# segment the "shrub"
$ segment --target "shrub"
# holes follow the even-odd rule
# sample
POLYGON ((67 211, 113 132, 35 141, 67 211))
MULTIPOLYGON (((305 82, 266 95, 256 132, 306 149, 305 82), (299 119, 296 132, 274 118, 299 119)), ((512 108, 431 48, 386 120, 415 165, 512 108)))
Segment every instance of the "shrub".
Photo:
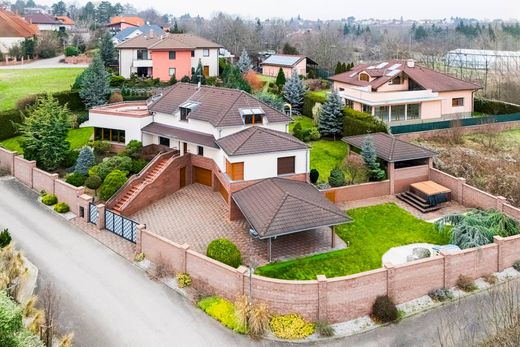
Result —
POLYGON ((377 119, 370 114, 354 110, 350 108, 346 107, 343 112, 344 113, 343 136, 363 135, 368 133, 372 133, 381 132, 388 133, 387 127, 385 123, 377 119))
POLYGON ((226 239, 216 239, 211 242, 208 246, 207 251, 207 256, 211 258, 233 267, 236 268, 241 264, 241 255, 239 250, 235 244, 230 241, 226 239))
POLYGON ((124 101, 123 97, 120 92, 113 92, 110 96, 108 103, 119 103, 124 101))
POLYGON ((16 109, 22 111, 24 110, 35 103, 38 97, 38 95, 29 95, 19 99, 16 103, 16 109))
POLYGON ((319 171, 316 169, 311 169, 310 174, 309 173, 310 180, 312 184, 316 184, 319 178, 319 171))
POLYGON ((62 106, 67 104, 69 111, 85 111, 85 105, 79 95, 79 91, 71 91, 64 91, 58 92, 53 94, 53 96, 62 106))
POLYGON ((329 176, 328 181, 331 187, 337 187, 344 186, 345 184, 345 177, 343 171, 339 168, 335 168, 333 169, 332 169, 329 176))
POLYGON ((84 183, 87 188, 91 189, 96 190, 100 187, 102 183, 102 179, 98 176, 96 175, 91 176, 87 177, 84 183))
POLYGON ((316 141, 320 139, 321 138, 321 134, 319 132, 318 128, 314 127, 308 129, 308 133, 309 139, 311 141, 316 141))
POLYGON ((435 289, 430 291, 428 294, 432 299, 437 301, 442 302, 449 300, 453 298, 453 294, 450 290, 443 288, 439 288, 441 289, 435 289))
POLYGON ((13 347, 19 346, 16 341, 16 336, 23 328, 23 317, 22 312, 23 308, 10 299, 5 291, 0 291, 0 326, 2 327, 0 330, 0 346, 13 347))
POLYGON ((42 203, 43 203, 48 206, 50 206, 55 205, 58 201, 58 199, 56 195, 50 194, 45 194, 42 198, 42 203))
POLYGON ((86 178, 86 176, 76 173, 72 173, 67 175, 65 181, 70 184, 77 187, 80 187, 84 185, 86 178))
POLYGON ((484 276, 483 277, 484 281, 491 285, 493 285, 497 283, 498 281, 498 279, 496 275, 494 274, 488 274, 484 276))
POLYGON ((100 189, 100 198, 105 201, 109 200, 116 191, 122 186, 126 183, 127 177, 127 172, 119 170, 114 170, 107 175, 100 189))
POLYGON ((135 254, 134 261, 138 262, 142 262, 145 258, 145 256, 144 252, 140 252, 135 254))
POLYGON ((96 164, 96 159, 94 155, 93 151, 90 147, 86 146, 85 146, 80 150, 76 164, 74 170, 75 173, 82 175, 87 175, 90 168, 96 164))
POLYGON ((129 171, 133 174, 136 174, 142 171, 144 168, 148 163, 146 160, 142 159, 134 159, 136 160, 132 160, 132 164, 131 171, 129 171))
POLYGON ((13 109, 13 110, 6 111, 0 112, 0 140, 5 140, 3 139, 11 138, 18 135, 18 130, 16 125, 22 123, 22 113, 18 110, 13 109))
POLYGON ((107 158, 101 163, 93 167, 89 171, 89 176, 92 173, 99 175, 104 181, 108 174, 115 170, 125 171, 127 173, 131 171, 132 167, 132 158, 125 156, 112 156, 114 157, 107 158))
POLYGON ((251 306, 249 313, 248 322, 248 326, 250 335, 255 336, 262 336, 269 328, 270 318, 270 314, 267 305, 264 303, 256 303, 251 306))
POLYGON ((72 149, 65 152, 65 156, 62 162, 61 161, 61 166, 65 168, 69 168, 73 167, 76 163, 79 156, 79 152, 76 150, 72 150, 72 149))
POLYGON ((186 75, 182 77, 180 81, 180 82, 185 83, 189 83, 190 81, 190 77, 186 75))
POLYGON ((8 229, 4 229, 1 233, 0 231, 0 248, 3 248, 9 245, 12 239, 8 229))
POLYGON ((94 153, 98 155, 104 155, 108 154, 111 148, 111 144, 109 142, 105 141, 96 141, 92 142, 92 148, 94 149, 94 153))
POLYGON ((109 83, 110 87, 114 87, 119 88, 117 87, 122 87, 125 82, 125 78, 123 76, 117 75, 111 75, 109 83))
POLYGON ((63 202, 59 202, 61 203, 57 203, 54 207, 54 211, 56 211, 58 213, 66 213, 70 211, 69 205, 63 202))
POLYGON ((456 283, 456 286, 460 289, 466 292, 470 292, 474 291, 478 289, 476 285, 473 280, 469 277, 464 275, 460 275, 456 283))
POLYGON ((318 321, 315 326, 316 328, 316 330, 320 336, 327 337, 331 337, 335 335, 335 330, 328 322, 324 321, 318 321))
POLYGON ((192 282, 191 276, 187 273, 180 273, 176 275, 177 281, 177 283, 179 288, 182 288, 190 286, 192 282))
POLYGON ((243 334, 247 333, 247 328, 237 320, 235 309, 235 306, 231 302, 219 297, 214 296, 210 297, 204 298, 197 303, 198 307, 202 309, 206 313, 220 322, 225 326, 231 329, 236 332, 243 334))
POLYGON ((314 333, 315 327, 312 323, 307 322, 298 314, 289 314, 287 315, 280 315, 272 317, 270 323, 270 327, 275 336, 282 339, 302 339, 314 333))
POLYGON ((375 301, 372 307, 372 315, 374 319, 380 322, 384 323, 396 321, 399 317, 399 313, 395 304, 389 297, 385 295, 386 296, 378 296, 375 301))
POLYGON ((155 263, 153 268, 153 272, 151 274, 152 278, 156 279, 160 279, 172 276, 173 274, 173 270, 170 264, 167 259, 165 259, 160 253, 159 257, 155 263))
POLYGON ((79 51, 77 47, 73 46, 66 46, 64 50, 64 54, 66 57, 73 56, 77 56, 79 55, 79 51))
POLYGON ((474 100, 474 111, 480 113, 492 115, 507 114, 516 113, 520 112, 520 106, 512 104, 507 103, 502 101, 479 98, 476 97, 474 100))
POLYGON ((515 262, 513 265, 513 267, 515 270, 520 272, 520 260, 516 261, 515 262))
POLYGON ((326 96, 323 96, 325 95, 319 93, 307 92, 305 95, 302 110, 302 114, 311 118, 313 114, 312 111, 316 103, 319 103, 324 104, 326 100, 326 96))
POLYGON ((142 142, 141 142, 137 140, 131 140, 126 146, 124 151, 124 155, 129 156, 133 158, 137 158, 139 154, 143 147, 142 142))

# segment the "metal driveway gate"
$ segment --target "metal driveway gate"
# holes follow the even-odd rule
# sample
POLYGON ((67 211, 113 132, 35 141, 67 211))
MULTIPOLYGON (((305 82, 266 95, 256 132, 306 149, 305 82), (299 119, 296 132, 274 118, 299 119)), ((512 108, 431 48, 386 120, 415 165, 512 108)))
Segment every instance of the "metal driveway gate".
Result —
POLYGON ((125 217, 116 213, 109 209, 105 209, 105 228, 110 231, 119 236, 131 242, 136 243, 137 225, 138 227, 139 223, 125 217))
POLYGON ((89 203, 88 220, 88 222, 93 224, 97 224, 98 214, 97 206, 95 204, 91 203, 89 203))

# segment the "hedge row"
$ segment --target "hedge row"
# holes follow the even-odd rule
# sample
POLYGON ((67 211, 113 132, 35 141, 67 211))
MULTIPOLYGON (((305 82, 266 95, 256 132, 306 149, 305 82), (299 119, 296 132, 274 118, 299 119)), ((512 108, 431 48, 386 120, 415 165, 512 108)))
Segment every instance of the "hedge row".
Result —
POLYGON ((505 114, 520 113, 520 105, 511 104, 496 100, 487 99, 481 98, 474 98, 474 111, 477 112, 490 115, 498 115, 505 114))
POLYGON ((312 118, 312 109, 314 108, 315 104, 319 102, 321 104, 325 103, 326 99, 326 97, 320 94, 318 94, 311 92, 307 92, 304 98, 304 102, 302 110, 302 114, 304 115, 312 118))
POLYGON ((344 118, 343 135, 348 136, 361 135, 369 133, 381 132, 388 133, 388 129, 385 123, 375 118, 370 114, 354 110, 354 109, 346 107, 343 111, 345 116, 344 118))
POLYGON ((16 126, 12 123, 18 123, 18 124, 22 122, 22 113, 18 110, 9 110, 7 111, 0 112, 0 140, 8 139, 17 135, 17 131, 16 126))

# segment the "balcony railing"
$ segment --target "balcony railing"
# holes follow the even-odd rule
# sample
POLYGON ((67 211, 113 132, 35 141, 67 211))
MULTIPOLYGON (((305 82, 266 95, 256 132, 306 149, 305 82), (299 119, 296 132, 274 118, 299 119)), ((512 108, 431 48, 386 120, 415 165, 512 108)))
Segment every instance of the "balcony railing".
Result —
POLYGON ((138 59, 133 61, 133 66, 136 67, 153 67, 153 64, 151 59, 141 60, 138 59))
POLYGON ((439 95, 431 90, 408 91, 388 92, 369 92, 367 91, 350 88, 339 92, 340 96, 347 99, 372 106, 379 105, 385 105, 403 103, 413 103, 438 99, 439 95))

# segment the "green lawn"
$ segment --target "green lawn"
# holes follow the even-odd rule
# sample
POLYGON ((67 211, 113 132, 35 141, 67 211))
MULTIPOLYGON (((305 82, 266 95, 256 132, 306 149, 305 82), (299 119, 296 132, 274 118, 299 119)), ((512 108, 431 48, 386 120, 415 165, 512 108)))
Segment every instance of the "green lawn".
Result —
POLYGON ((419 219, 392 203, 348 210, 348 215, 355 221, 336 227, 337 233, 344 241, 351 243, 349 247, 345 249, 297 259, 270 264, 257 269, 256 273, 263 276, 275 278, 298 280, 316 279, 316 275, 323 274, 330 278, 358 273, 382 267, 382 255, 392 247, 416 243, 448 244, 450 239, 447 235, 436 232, 432 224, 419 219))
MULTIPOLYGON (((93 134, 93 127, 84 127, 86 128, 70 129, 68 135, 67 140, 70 144, 70 149, 78 149, 86 145, 89 141, 93 134)), ((20 154, 23 154, 23 150, 20 146, 21 141, 23 140, 23 136, 17 136, 0 142, 0 146, 12 151, 16 151, 20 154)))
POLYGON ((17 100, 30 95, 49 92, 51 93, 60 91, 69 90, 75 79, 83 70, 82 68, 57 68, 53 69, 40 69, 0 70, 0 111, 11 109, 15 108, 17 100))
POLYGON ((337 166, 341 166, 348 152, 348 146, 345 142, 337 140, 338 141, 326 140, 317 140, 309 143, 311 147, 310 154, 310 168, 318 170, 320 175, 318 181, 320 183, 328 182, 328 178, 331 170, 337 166))
POLYGON ((314 124, 312 119, 308 117, 304 116, 294 116, 292 121, 289 125, 289 132, 290 130, 291 134, 294 127, 298 122, 301 126, 303 130, 308 129, 314 127, 314 124))

